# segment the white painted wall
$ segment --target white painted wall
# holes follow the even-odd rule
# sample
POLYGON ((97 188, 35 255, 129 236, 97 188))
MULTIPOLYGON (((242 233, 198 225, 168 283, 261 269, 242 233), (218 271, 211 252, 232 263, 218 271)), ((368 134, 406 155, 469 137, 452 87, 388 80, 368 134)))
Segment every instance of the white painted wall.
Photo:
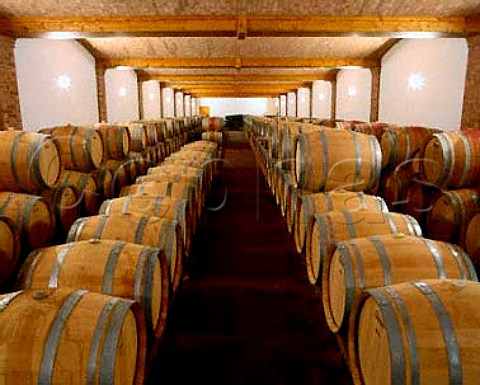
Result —
POLYGON ((404 125, 417 125, 440 128, 448 130, 455 130, 460 129, 468 55, 468 48, 466 39, 420 39, 404 40, 395 45, 382 59, 382 67, 380 93, 379 120, 404 125), (424 80, 424 87, 420 90, 415 90, 409 87, 409 78, 415 74, 421 76, 424 80))
POLYGON ((280 95, 280 116, 284 117, 287 116, 287 96, 285 95, 280 95))
POLYGON ((197 99, 196 97, 192 97, 191 99, 192 107, 192 112, 193 116, 197 116, 198 114, 198 110, 197 99))
POLYGON ((297 117, 305 118, 309 118, 310 116, 310 104, 311 92, 309 88, 302 87, 302 88, 297 89, 297 117))
POLYGON ((133 121, 139 119, 138 92, 137 76, 134 70, 128 69, 107 69, 105 73, 106 98, 107 106, 107 114, 109 122, 116 122, 133 121))
POLYGON ((184 115, 184 96, 182 92, 178 91, 176 92, 175 93, 175 116, 178 117, 183 117, 184 115))
POLYGON ((184 115, 188 117, 192 116, 191 101, 191 95, 184 95, 184 115))
POLYGON ((271 113, 268 108, 269 102, 269 98, 201 98, 200 105, 210 107, 210 116, 217 116, 222 117, 228 115, 244 114, 257 115, 263 115, 271 113))
POLYGON ((345 69, 340 71, 337 75, 336 115, 336 118, 348 120, 352 120, 369 121, 371 109, 371 89, 372 77, 370 69, 345 69))
POLYGON ((318 118, 327 119, 331 118, 332 91, 332 83, 326 81, 321 80, 312 82, 312 118, 318 118))
POLYGON ((162 95, 163 113, 163 117, 173 117, 175 116, 174 91, 172 88, 162 88, 161 91, 162 95))
POLYGON ((160 88, 160 83, 157 81, 148 81, 142 83, 142 100, 143 108, 142 110, 144 119, 155 119, 161 117, 161 111, 160 88))
POLYGON ((20 106, 24 130, 35 131, 43 128, 69 123, 78 125, 95 123, 99 121, 95 67, 95 59, 78 43, 73 41, 38 39, 17 39, 15 46, 15 61, 20 100, 20 106), (66 89, 61 89, 58 84, 58 78, 63 75, 70 79, 70 86, 66 89))
POLYGON ((296 115, 297 111, 296 110, 297 108, 296 93, 292 92, 289 92, 287 95, 287 116, 290 117, 294 117, 298 116, 296 115))
POLYGON ((279 112, 279 98, 268 98, 267 101, 267 109, 266 114, 268 115, 272 115, 277 116, 279 112))

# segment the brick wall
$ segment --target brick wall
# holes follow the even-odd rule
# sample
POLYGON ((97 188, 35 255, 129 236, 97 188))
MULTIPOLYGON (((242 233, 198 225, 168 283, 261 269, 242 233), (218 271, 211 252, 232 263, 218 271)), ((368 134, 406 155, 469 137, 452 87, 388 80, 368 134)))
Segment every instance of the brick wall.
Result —
POLYGON ((462 120, 462 127, 476 128, 480 129, 480 49, 480 36, 467 38, 469 50, 468 64, 466 80, 464 98, 462 120))
POLYGON ((107 115, 106 91, 105 82, 105 68, 97 66, 96 67, 97 91, 98 104, 99 112, 99 122, 108 122, 107 115))
POLYGON ((375 122, 373 121, 378 121, 379 111, 379 99, 380 81, 381 69, 382 68, 378 67, 371 68, 372 77, 371 100, 371 106, 370 121, 375 122))
POLYGON ((20 130, 22 127, 19 97, 15 66, 14 53, 14 39, 9 37, 0 36, 0 130, 4 130, 10 127, 20 130))

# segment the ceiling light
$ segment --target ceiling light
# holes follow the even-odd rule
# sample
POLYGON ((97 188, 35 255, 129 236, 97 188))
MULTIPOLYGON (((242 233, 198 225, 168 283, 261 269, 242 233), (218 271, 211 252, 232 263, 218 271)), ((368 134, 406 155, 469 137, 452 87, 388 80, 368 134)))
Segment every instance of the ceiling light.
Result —
POLYGON ((125 97, 127 94, 127 90, 126 88, 122 86, 122 87, 119 88, 119 92, 118 93, 120 97, 125 97))
POLYGON ((325 100, 326 97, 324 93, 320 93, 319 95, 319 99, 321 100, 325 100))
POLYGON ((57 84, 60 89, 65 90, 69 89, 71 85, 71 80, 69 76, 64 74, 62 75, 60 75, 57 79, 57 84))
POLYGON ((348 89, 348 93, 349 97, 353 98, 354 97, 357 95, 357 91, 355 87, 353 86, 349 86, 348 89))
POLYGON ((155 97, 155 96, 152 91, 151 93, 150 91, 149 95, 149 99, 150 101, 154 101, 155 97))
POLYGON ((413 73, 415 74, 411 74, 408 80, 408 86, 411 90, 416 91, 421 91, 425 86, 425 78, 421 75, 417 73, 413 73))

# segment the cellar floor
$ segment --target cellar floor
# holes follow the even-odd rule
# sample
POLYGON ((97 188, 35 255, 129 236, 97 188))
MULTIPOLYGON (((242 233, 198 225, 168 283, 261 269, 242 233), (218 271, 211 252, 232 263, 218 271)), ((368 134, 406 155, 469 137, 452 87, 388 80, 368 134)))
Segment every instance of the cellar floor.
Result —
POLYGON ((227 132, 221 171, 207 204, 201 224, 194 239, 188 277, 184 281, 171 309, 166 333, 151 373, 150 384, 177 385, 205 383, 211 385, 259 384, 266 385, 308 385, 312 384, 339 385, 351 383, 348 370, 341 357, 334 337, 328 330, 323 316, 319 289, 306 283, 302 257, 296 253, 292 237, 287 232, 284 221, 263 177, 255 162, 254 155, 242 132, 227 132))

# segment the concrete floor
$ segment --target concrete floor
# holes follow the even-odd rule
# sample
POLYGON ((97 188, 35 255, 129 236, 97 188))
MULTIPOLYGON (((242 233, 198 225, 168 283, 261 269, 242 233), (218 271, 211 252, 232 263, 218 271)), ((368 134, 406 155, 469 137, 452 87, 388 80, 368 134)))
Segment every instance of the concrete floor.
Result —
POLYGON ((182 285, 169 316, 169 323, 159 355, 154 366, 150 383, 169 385, 197 384, 302 385, 318 384, 339 385, 351 383, 349 372, 340 355, 334 336, 329 332, 324 319, 319 290, 306 283, 302 257, 296 253, 292 237, 286 230, 285 223, 255 162, 253 153, 241 132, 228 132, 224 149, 223 170, 208 201, 200 227, 194 239, 189 277, 182 285), (217 210, 212 210, 222 202, 226 193, 226 204, 217 210))

